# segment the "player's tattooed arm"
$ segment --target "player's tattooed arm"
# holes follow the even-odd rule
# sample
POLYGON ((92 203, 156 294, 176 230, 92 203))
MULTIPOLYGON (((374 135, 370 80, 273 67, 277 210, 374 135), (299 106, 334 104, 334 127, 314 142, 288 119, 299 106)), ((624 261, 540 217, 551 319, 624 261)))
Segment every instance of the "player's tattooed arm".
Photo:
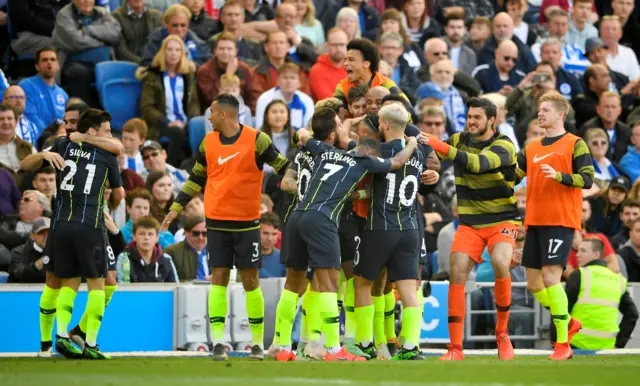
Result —
POLYGON ((43 151, 43 152, 31 154, 21 161, 20 168, 22 170, 29 171, 33 171, 37 170, 42 167, 43 161, 47 161, 55 168, 60 170, 64 169, 64 159, 58 153, 54 152, 43 151))
POLYGON ((104 137, 100 137, 93 135, 85 134, 77 132, 72 132, 69 137, 70 140, 76 143, 81 143, 83 142, 93 146, 97 147, 113 154, 119 156, 124 150, 122 143, 116 139, 104 137))
POLYGON ((395 170, 399 169, 405 165, 417 147, 417 141, 416 137, 407 137, 407 143, 406 147, 392 158, 391 159, 391 170, 395 170))
POLYGON ((298 175, 297 171, 290 168, 288 168, 281 182, 280 187, 281 190, 291 194, 297 194, 297 179, 298 175))

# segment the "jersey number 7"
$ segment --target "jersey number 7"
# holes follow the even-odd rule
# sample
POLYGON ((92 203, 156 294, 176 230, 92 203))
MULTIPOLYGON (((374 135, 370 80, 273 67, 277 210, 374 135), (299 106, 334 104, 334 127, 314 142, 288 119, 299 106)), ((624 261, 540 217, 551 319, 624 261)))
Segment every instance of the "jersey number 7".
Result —
MULTIPOLYGON (((68 174, 64 178, 60 186, 61 190, 68 191, 73 191, 75 185, 68 183, 74 177, 77 172, 77 165, 74 161, 70 160, 65 160, 65 170, 67 166, 70 168, 68 174)), ((86 179, 85 184, 83 191, 84 194, 90 194, 92 183, 95 175, 96 165, 92 164, 87 164, 85 168, 88 174, 86 179)))

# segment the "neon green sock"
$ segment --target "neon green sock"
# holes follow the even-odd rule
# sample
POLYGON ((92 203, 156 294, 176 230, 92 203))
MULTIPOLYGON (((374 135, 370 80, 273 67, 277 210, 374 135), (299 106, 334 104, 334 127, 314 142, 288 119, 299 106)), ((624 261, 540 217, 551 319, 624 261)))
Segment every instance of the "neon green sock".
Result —
POLYGON ((375 311, 373 304, 368 306, 360 307, 355 308, 355 318, 357 322, 356 337, 356 342, 366 345, 373 342, 373 322, 375 311))
POLYGON ((566 294, 561 284, 557 284, 547 288, 548 295, 551 301, 550 306, 551 316, 557 332, 557 343, 567 343, 568 339, 568 325, 569 321, 568 308, 568 302, 566 294))
POLYGON ((57 300, 56 310, 57 316, 57 334, 62 337, 68 337, 68 330, 69 324, 71 320, 74 304, 76 293, 73 289, 67 287, 63 287, 60 291, 57 300))
POLYGON ((390 293, 384 295, 385 306, 384 309, 384 325, 385 335, 387 340, 391 340, 396 338, 395 327, 395 308, 396 302, 395 295, 395 291, 392 290, 390 293))
POLYGON ((411 350, 412 349, 419 344, 421 325, 421 311, 420 307, 403 307, 402 326, 402 332, 401 334, 404 338, 404 342, 403 344, 404 348, 411 350))
POLYGON ((289 348, 291 345, 291 339, 293 324, 295 320, 296 310, 298 302, 298 294, 294 292, 283 289, 280 299, 277 306, 276 316, 279 320, 280 337, 279 342, 281 347, 285 347, 289 348))
POLYGON ((52 342, 52 337, 54 320, 56 315, 56 305, 58 296, 60 292, 60 289, 53 289, 45 285, 40 300, 40 316, 39 318, 40 322, 41 342, 52 342))
POLYGON ((224 334, 225 320, 227 312, 227 288, 222 286, 212 285, 210 289, 208 300, 208 311, 212 334, 212 339, 214 344, 221 343, 224 341, 224 334))
POLYGON ((325 335, 326 340, 325 345, 328 349, 340 348, 339 331, 339 314, 337 306, 337 294, 330 292, 321 292, 318 297, 318 304, 321 317, 323 322, 322 331, 325 335))
POLYGON ((312 304, 312 297, 310 293, 310 286, 308 286, 307 290, 303 296, 302 303, 302 315, 301 319, 300 342, 308 342, 309 334, 308 317, 308 313, 312 304))
POLYGON ((310 296, 309 301, 311 303, 306 311, 307 315, 307 319, 308 341, 311 342, 319 341, 321 338, 321 332, 323 323, 320 311, 319 299, 320 293, 310 290, 306 293, 310 296))
POLYGON ((384 296, 372 296, 374 309, 373 328, 373 334, 376 347, 381 344, 386 343, 384 314, 385 302, 384 296))
POLYGON ((547 289, 546 288, 544 289, 534 293, 533 294, 543 307, 549 309, 551 302, 549 294, 547 289))
POLYGON ((88 345, 94 347, 97 341, 97 337, 101 324, 104 313, 106 300, 105 297, 105 291, 99 290, 89 291, 86 308, 87 320, 86 341, 88 345))
MULTIPOLYGON (((104 288, 105 300, 105 307, 109 304, 113 295, 113 294, 117 288, 117 286, 105 286, 104 288)), ((87 332, 87 326, 88 308, 85 308, 85 312, 83 314, 78 326, 82 332, 87 332)))
POLYGON ((355 338, 357 329, 357 319, 355 316, 355 306, 354 308, 355 298, 354 279, 352 278, 346 281, 346 286, 344 299, 345 319, 345 332, 344 336, 345 340, 349 339, 352 340, 355 338))
MULTIPOLYGON (((424 308, 424 298, 422 288, 419 288, 416 293, 418 301, 420 313, 420 318, 424 317, 423 316, 424 308)), ((403 327, 400 332, 400 337, 404 339, 408 338, 404 335, 407 330, 404 327, 404 321, 403 323, 403 327)), ((403 316, 403 322, 404 320, 404 314, 403 316)))
POLYGON ((261 349, 264 344, 264 298, 260 287, 259 287, 252 291, 246 292, 246 306, 249 323, 252 335, 252 345, 258 345, 261 349))

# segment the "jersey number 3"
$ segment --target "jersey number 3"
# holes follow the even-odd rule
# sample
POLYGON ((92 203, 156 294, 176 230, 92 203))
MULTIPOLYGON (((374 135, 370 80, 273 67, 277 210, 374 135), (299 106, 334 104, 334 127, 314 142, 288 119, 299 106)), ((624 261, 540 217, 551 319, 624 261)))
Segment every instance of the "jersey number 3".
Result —
MULTIPOLYGON (((65 169, 68 165, 69 169, 68 174, 64 178, 60 186, 61 190, 68 191, 73 191, 75 186, 69 183, 77 172, 77 165, 74 161, 70 160, 65 160, 65 169)), ((85 184, 83 191, 84 194, 90 194, 92 183, 95 175, 96 165, 92 164, 87 164, 85 169, 87 170, 87 176, 85 184)))

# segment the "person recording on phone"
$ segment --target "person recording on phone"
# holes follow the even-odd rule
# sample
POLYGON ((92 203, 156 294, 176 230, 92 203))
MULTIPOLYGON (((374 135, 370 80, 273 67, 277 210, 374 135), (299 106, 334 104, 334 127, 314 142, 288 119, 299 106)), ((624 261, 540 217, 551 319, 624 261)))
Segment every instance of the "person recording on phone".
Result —
MULTIPOLYGON (((548 91, 552 91, 556 88, 557 80, 553 65, 548 61, 542 61, 535 66, 534 70, 525 76, 513 90, 507 98, 506 104, 507 118, 515 118, 516 124, 514 130, 520 146, 523 147, 525 142, 527 129, 530 121, 537 118, 537 106, 539 98, 548 91)), ((565 129, 570 132, 576 133, 575 120, 572 110, 565 121, 565 129)))
POLYGON ((564 96, 567 100, 571 101, 583 93, 583 88, 577 77, 571 71, 573 64, 563 59, 563 43, 554 37, 543 42, 540 47, 540 56, 543 61, 547 61, 552 65, 556 79, 556 90, 564 96))

